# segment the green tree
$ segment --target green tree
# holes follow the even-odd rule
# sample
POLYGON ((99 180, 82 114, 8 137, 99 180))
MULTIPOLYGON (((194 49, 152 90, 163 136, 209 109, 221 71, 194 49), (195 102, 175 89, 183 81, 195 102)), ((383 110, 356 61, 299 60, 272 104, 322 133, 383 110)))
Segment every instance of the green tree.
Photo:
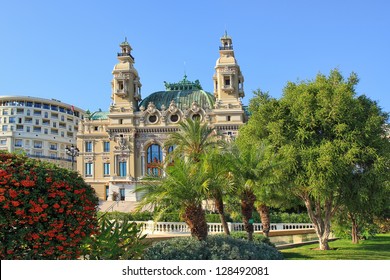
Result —
POLYGON ((266 178, 275 164, 275 162, 265 160, 267 151, 267 147, 260 145, 253 145, 245 149, 240 149, 234 142, 228 152, 230 155, 230 161, 231 171, 234 177, 238 196, 240 200, 241 212, 245 230, 248 236, 248 240, 252 240, 254 231, 252 214, 255 208, 256 196, 256 190, 266 182, 266 178))
POLYGON ((217 138, 216 132, 205 123, 201 123, 200 119, 193 120, 188 117, 185 121, 179 122, 179 131, 171 133, 168 140, 165 142, 165 147, 169 147, 174 146, 175 148, 173 152, 171 153, 170 158, 186 157, 199 162, 201 156, 211 147, 215 147, 222 142, 217 138))
POLYGON ((202 159, 202 171, 206 177, 206 183, 208 191, 208 197, 213 200, 216 209, 219 215, 224 231, 225 235, 230 235, 229 228, 226 219, 224 208, 224 198, 227 195, 232 193, 235 189, 233 182, 233 177, 230 171, 230 167, 229 162, 226 158, 226 154, 220 151, 214 149, 205 155, 202 159))
MULTIPOLYGON (((242 129, 245 133, 246 141, 266 143, 272 147, 277 157, 283 158, 284 162, 280 169, 289 182, 284 188, 286 195, 294 195, 301 199, 307 208, 308 214, 315 227, 319 240, 320 249, 329 249, 328 240, 331 228, 330 223, 331 219, 339 208, 347 185, 351 178, 351 171, 359 164, 362 153, 368 151, 371 147, 364 147, 356 139, 362 135, 369 132, 369 128, 361 120, 359 116, 359 102, 355 92, 355 87, 358 82, 357 76, 353 72, 346 81, 338 70, 332 70, 328 77, 319 73, 314 80, 295 83, 289 82, 284 89, 283 96, 278 100, 272 98, 266 93, 258 91, 252 103, 252 115, 247 125, 242 129)), ((379 123, 385 124, 388 117, 379 110, 375 113, 379 123)), ((383 128, 370 132, 383 135, 383 128)))
POLYGON ((202 201, 207 198, 207 191, 206 177, 201 172, 201 164, 190 159, 185 160, 178 158, 173 165, 167 167, 165 171, 165 176, 160 178, 151 177, 145 178, 145 182, 136 188, 136 192, 140 192, 144 195, 137 207, 137 210, 141 210, 145 206, 153 206, 157 213, 161 214, 173 207, 177 207, 182 218, 190 228, 191 235, 199 240, 205 240, 208 232, 205 216, 205 212, 202 208, 202 201))
MULTIPOLYGON (((380 216, 389 204, 389 200, 390 194, 387 185, 389 181, 390 155, 390 140, 385 136, 384 125, 384 121, 387 117, 380 109, 376 103, 364 96, 360 96, 355 107, 356 118, 359 118, 359 125, 362 133, 353 135, 355 160, 353 166, 351 164, 350 177, 345 186, 342 197, 342 206, 339 211, 340 215, 344 215, 348 218, 349 222, 344 222, 350 224, 351 228, 350 233, 354 244, 358 243, 362 233, 367 233, 375 227, 374 222, 374 218, 380 216)), ((343 219, 338 220, 343 221, 343 219)))

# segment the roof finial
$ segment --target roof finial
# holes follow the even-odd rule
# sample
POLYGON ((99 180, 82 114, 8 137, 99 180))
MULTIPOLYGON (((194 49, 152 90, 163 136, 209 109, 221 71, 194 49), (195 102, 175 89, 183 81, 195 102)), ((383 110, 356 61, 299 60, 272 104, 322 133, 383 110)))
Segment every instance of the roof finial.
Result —
POLYGON ((127 42, 127 36, 125 36, 125 42, 127 42))
POLYGON ((186 72, 186 61, 184 61, 184 77, 187 77, 186 72))

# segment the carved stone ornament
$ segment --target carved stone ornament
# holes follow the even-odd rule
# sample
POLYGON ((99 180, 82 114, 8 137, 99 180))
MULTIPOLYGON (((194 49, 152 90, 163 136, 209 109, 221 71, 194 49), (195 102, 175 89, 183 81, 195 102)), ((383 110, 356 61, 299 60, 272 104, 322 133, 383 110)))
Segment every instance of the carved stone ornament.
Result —
POLYGON ((121 162, 126 162, 127 161, 127 157, 125 156, 118 156, 118 161, 121 162))
POLYGON ((221 72, 227 74, 235 74, 236 72, 237 71, 233 68, 229 68, 228 66, 225 66, 222 70, 221 68, 221 72))
POLYGON ((128 149, 128 146, 126 144, 126 139, 123 137, 117 137, 116 141, 118 145, 118 146, 113 147, 117 150, 123 151, 128 149))
POLYGON ((196 113, 200 111, 200 109, 199 104, 195 101, 193 101, 191 107, 192 112, 196 113))
POLYGON ((84 159, 84 161, 88 163, 92 163, 94 161, 94 157, 92 156, 85 156, 84 159))
POLYGON ((110 157, 108 156, 102 156, 102 161, 107 163, 108 162, 110 161, 110 157))
POLYGON ((154 114, 156 111, 156 107, 153 102, 149 102, 147 109, 147 112, 150 114, 154 114))
POLYGON ((173 99, 170 103, 168 111, 169 110, 172 114, 177 112, 178 110, 177 106, 174 100, 173 99))

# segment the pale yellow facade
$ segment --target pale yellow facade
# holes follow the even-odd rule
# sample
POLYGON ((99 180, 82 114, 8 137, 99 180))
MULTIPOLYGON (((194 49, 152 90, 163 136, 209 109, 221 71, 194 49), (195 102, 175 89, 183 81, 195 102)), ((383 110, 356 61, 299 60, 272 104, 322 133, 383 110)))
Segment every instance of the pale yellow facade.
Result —
POLYGON ((177 83, 165 83, 165 91, 153 93, 142 100, 140 76, 134 66, 134 58, 131 53, 132 49, 126 39, 120 46, 121 52, 117 54, 118 62, 112 71, 113 77, 111 84, 111 104, 108 112, 95 112, 89 115, 81 122, 77 136, 77 146, 81 152, 77 162, 77 168, 87 182, 93 186, 101 200, 110 200, 139 201, 139 195, 134 192, 136 185, 141 183, 143 178, 148 174, 161 172, 156 168, 165 158, 172 148, 164 148, 164 144, 171 132, 177 131, 179 122, 187 118, 199 118, 223 134, 226 138, 235 137, 239 127, 246 122, 246 115, 241 100, 244 95, 244 78, 234 55, 231 37, 226 34, 221 39, 221 44, 219 48, 219 57, 216 63, 214 76, 209 78, 214 82, 214 90, 213 95, 202 90, 199 81, 190 82, 185 75, 183 80, 177 83))

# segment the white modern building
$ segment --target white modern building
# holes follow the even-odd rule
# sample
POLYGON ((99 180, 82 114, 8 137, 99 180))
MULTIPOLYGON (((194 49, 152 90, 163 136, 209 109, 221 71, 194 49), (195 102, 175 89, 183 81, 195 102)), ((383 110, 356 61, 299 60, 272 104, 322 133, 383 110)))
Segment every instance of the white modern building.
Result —
POLYGON ((6 150, 10 152, 20 152, 32 157, 41 159, 56 163, 61 167, 72 168, 72 157, 66 154, 66 148, 76 144, 76 136, 80 122, 84 117, 85 111, 72 105, 64 103, 55 99, 46 99, 27 96, 0 96, 0 150, 6 150))

